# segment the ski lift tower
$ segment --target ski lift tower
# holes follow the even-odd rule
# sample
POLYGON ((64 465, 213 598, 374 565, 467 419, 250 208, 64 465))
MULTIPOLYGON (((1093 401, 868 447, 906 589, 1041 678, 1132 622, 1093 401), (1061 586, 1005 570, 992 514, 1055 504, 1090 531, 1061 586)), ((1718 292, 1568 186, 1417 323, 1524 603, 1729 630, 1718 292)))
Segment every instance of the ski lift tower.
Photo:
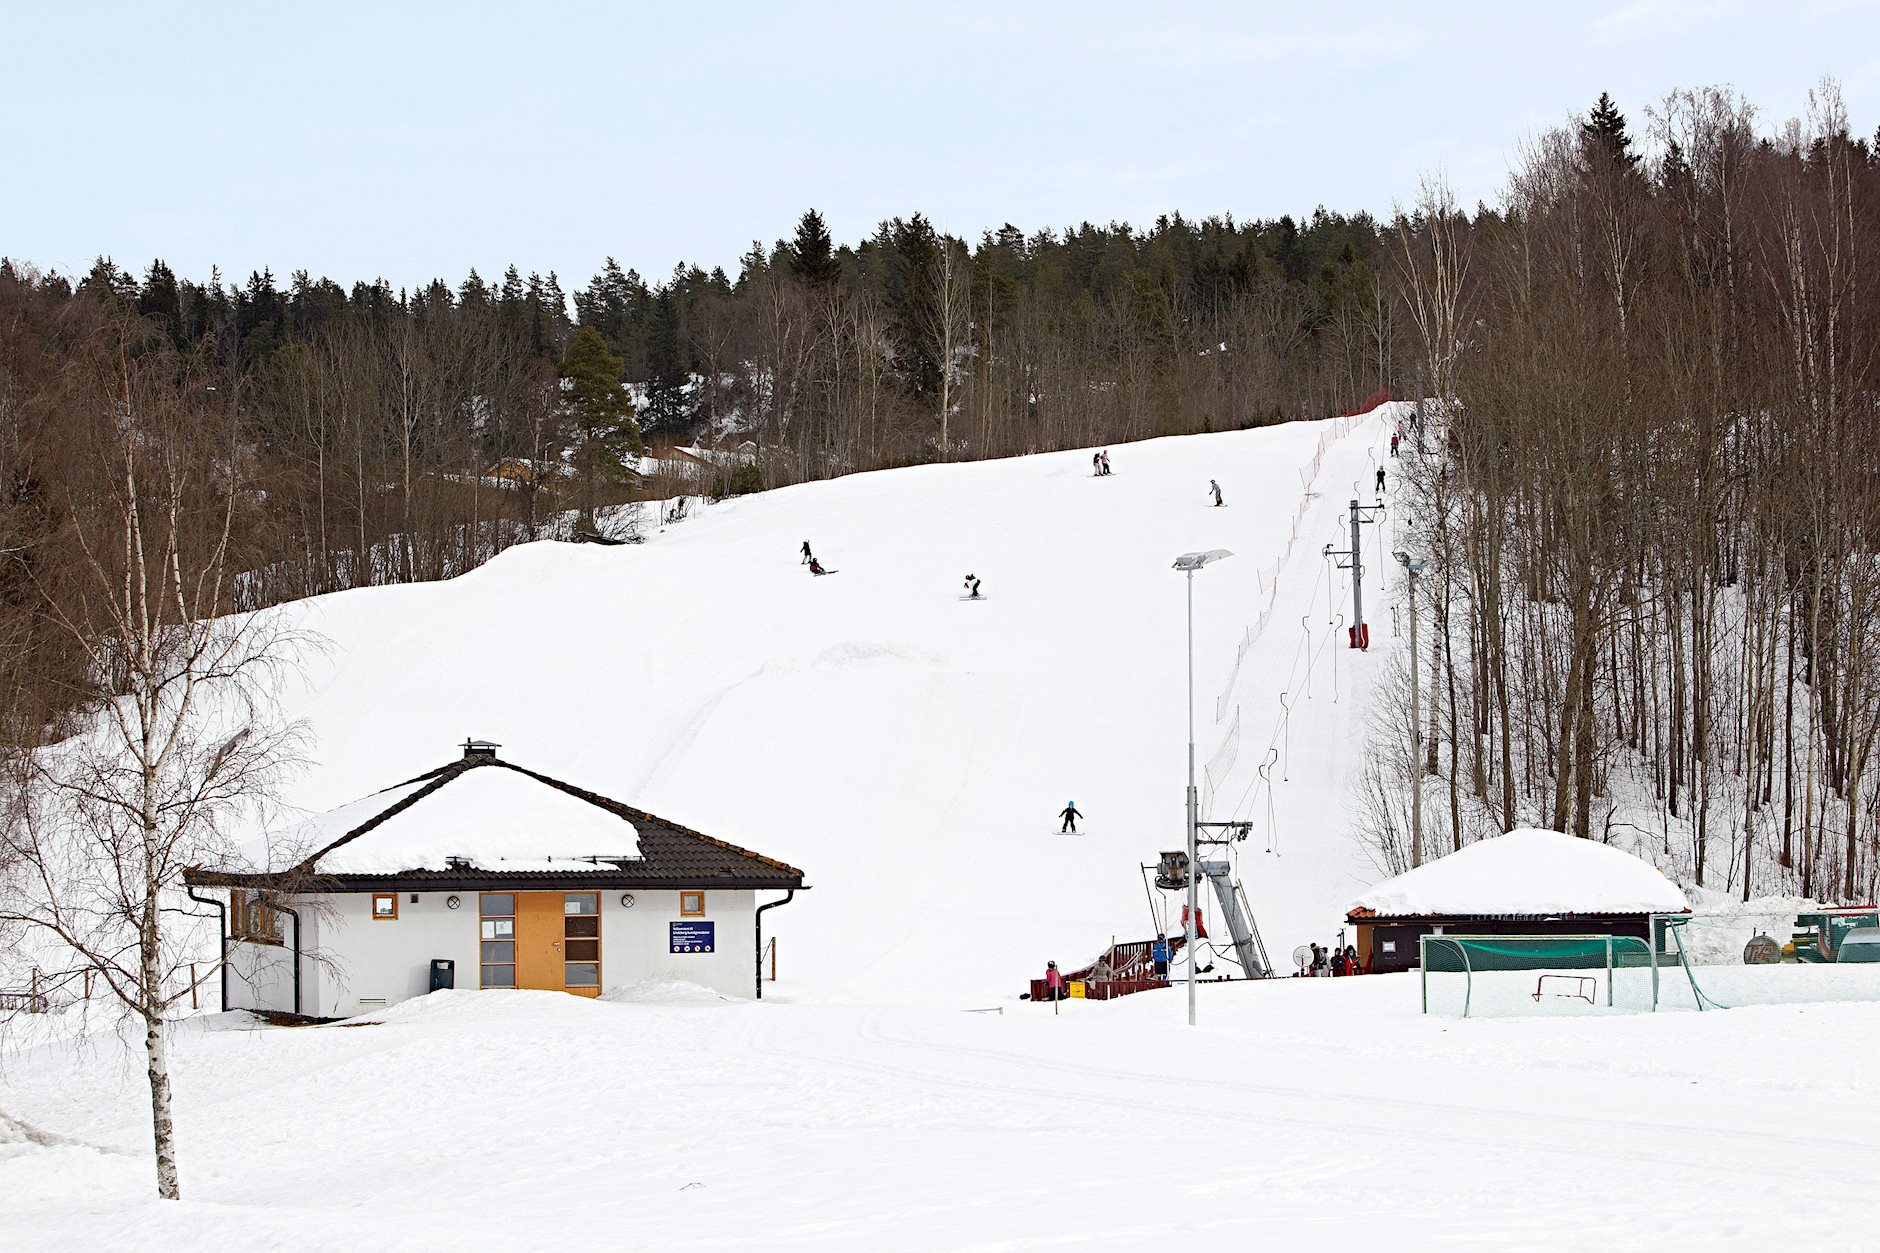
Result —
POLYGON ((1367 507, 1361 505, 1358 499, 1354 498, 1349 501, 1350 521, 1350 550, 1336 550, 1329 543, 1324 546, 1323 555, 1334 560, 1338 568, 1352 570, 1353 624, 1349 629, 1349 646, 1354 649, 1368 650, 1368 626, 1364 621, 1362 603, 1362 581, 1364 570, 1361 553, 1361 524, 1375 523, 1385 510, 1382 504, 1367 507))

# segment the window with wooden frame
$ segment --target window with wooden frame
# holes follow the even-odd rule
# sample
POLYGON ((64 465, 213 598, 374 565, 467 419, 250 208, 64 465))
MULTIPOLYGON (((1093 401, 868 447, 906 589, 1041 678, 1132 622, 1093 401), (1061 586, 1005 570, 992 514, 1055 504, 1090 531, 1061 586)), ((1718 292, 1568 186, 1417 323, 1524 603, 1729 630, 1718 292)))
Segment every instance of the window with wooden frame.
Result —
POLYGON ((484 988, 512 988, 516 987, 515 956, 516 895, 512 893, 482 893, 480 897, 480 972, 479 987, 484 988))
POLYGON ((705 901, 705 893, 701 891, 682 891, 680 895, 680 912, 682 917, 702 917, 706 914, 705 901))
POLYGON ((598 989, 600 985, 600 926, 598 893, 566 893, 564 897, 564 935, 563 939, 564 987, 568 989, 598 989))
POLYGON ((398 894, 394 892, 374 893, 372 897, 371 916, 374 920, 396 920, 398 916, 398 894))
POLYGON ((230 928, 232 937, 240 941, 277 945, 282 943, 278 915, 260 892, 232 888, 230 896, 230 928))

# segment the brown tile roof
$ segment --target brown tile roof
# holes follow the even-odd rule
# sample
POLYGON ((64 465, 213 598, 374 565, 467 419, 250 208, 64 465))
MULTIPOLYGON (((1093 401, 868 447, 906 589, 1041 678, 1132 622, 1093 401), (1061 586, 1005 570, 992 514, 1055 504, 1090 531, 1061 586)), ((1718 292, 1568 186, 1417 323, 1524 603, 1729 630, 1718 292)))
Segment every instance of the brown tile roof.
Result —
POLYGON ((304 892, 382 890, 388 887, 420 887, 430 890, 471 890, 503 882, 548 889, 564 885, 602 889, 671 887, 802 888, 803 872, 783 862, 696 831, 590 791, 499 759, 489 751, 470 751, 461 759, 407 782, 427 784, 341 835, 288 871, 242 872, 191 867, 185 874, 186 883, 199 886, 244 886, 304 892), (508 769, 628 819, 639 835, 640 858, 620 861, 596 860, 589 868, 571 860, 569 870, 494 871, 478 868, 409 870, 394 874, 321 874, 313 869, 324 854, 362 837, 391 817, 419 803, 471 770, 482 768, 508 769))

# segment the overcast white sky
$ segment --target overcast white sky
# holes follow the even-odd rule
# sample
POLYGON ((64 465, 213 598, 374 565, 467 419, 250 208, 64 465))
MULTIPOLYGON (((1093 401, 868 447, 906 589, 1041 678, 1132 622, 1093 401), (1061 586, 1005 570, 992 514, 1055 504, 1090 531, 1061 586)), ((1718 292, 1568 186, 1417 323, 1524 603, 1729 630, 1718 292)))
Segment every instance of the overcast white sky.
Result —
POLYGON ((1465 203, 1495 198, 1520 140, 1582 111, 1606 89, 1642 130, 1645 108, 1674 88, 1732 84, 1757 105, 1766 124, 1800 112, 1823 74, 1839 79, 1857 132, 1880 126, 1880 0, 1399 3, 991 4, 516 4, 123 5, 16 4, 7 15, 0 85, 0 254, 71 272, 104 253, 139 271, 158 255, 188 277, 303 268, 344 281, 383 275, 399 285, 518 267, 558 272, 572 291, 610 255, 656 279, 681 259, 730 268, 752 240, 786 236, 805 207, 821 209, 839 241, 854 242, 883 218, 923 210, 947 231, 971 237, 1009 220, 1028 231, 1086 220, 1149 223, 1160 212, 1268 217, 1326 207, 1382 213, 1413 196, 1420 174, 1443 168, 1465 203))

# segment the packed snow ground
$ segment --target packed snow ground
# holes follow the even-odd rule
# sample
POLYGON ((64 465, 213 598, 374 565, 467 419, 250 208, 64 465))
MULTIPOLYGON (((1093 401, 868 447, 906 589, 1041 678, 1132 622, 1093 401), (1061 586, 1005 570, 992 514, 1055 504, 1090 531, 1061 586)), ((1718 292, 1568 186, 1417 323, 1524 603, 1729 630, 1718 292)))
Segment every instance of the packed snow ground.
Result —
POLYGON ((267 1029, 245 1015, 201 1015, 178 1024, 174 1046, 184 1202, 155 1202, 141 1061, 119 1038, 60 1015, 13 1021, 0 1050, 0 1249, 505 1248, 917 1250, 1346 1248, 1386 1236, 1393 1248, 1768 1248, 1859 1236, 1880 1204, 1873 1004, 1511 1020, 1423 1018, 1414 977, 1207 985, 1191 1032, 1177 991, 1053 1009, 1014 999, 1048 957, 1074 964, 1151 926, 1137 865, 1180 843, 1185 752, 1182 551, 1225 546, 1237 554, 1195 579, 1199 753, 1216 766, 1211 815, 1255 822, 1236 859, 1274 958, 1333 933, 1347 903, 1380 877, 1349 832, 1365 687, 1393 652, 1389 519, 1366 532, 1372 652, 1339 648, 1350 589, 1318 551, 1345 542, 1345 501, 1369 492, 1389 414, 1326 444, 1323 423, 1113 448, 1114 476, 1093 479, 1087 452, 857 476, 721 504, 633 549, 531 545, 451 583, 342 593, 294 610, 327 641, 283 706, 313 732, 315 764, 289 799, 317 813, 444 764, 467 735, 502 741, 504 757, 803 866, 815 888, 769 918, 782 976, 759 1005, 674 986, 628 989, 599 1003, 540 993, 439 993, 359 1025, 267 1029), (1085 835, 1058 836, 1056 813, 1071 798, 1089 815, 1085 835), (836 575, 814 580, 796 562, 805 538, 836 575), (986 603, 957 600, 967 571, 984 579, 986 603), (1229 507, 1208 507, 1207 479, 1221 480, 1229 507))
POLYGON ((1061 1008, 1008 1002, 1002 1015, 905 1005, 733 1003, 670 987, 600 1004, 547 993, 442 993, 390 1010, 374 1025, 269 1030, 239 1015, 191 1019, 176 1032, 184 1202, 154 1200, 139 1062, 107 1039, 77 1051, 62 1039, 12 1053, 4 1073, 9 1113, 78 1144, 0 1144, 0 1249, 543 1249, 700 1250, 1353 1249, 1386 1238, 1391 1248, 1579 1249, 1857 1247, 1880 1203, 1880 1066, 1871 1047, 1880 1007, 1843 1005, 1621 1017, 1457 1021, 1419 1016, 1413 976, 1206 986, 1197 1031, 1182 1026, 1180 991, 1061 1008))

